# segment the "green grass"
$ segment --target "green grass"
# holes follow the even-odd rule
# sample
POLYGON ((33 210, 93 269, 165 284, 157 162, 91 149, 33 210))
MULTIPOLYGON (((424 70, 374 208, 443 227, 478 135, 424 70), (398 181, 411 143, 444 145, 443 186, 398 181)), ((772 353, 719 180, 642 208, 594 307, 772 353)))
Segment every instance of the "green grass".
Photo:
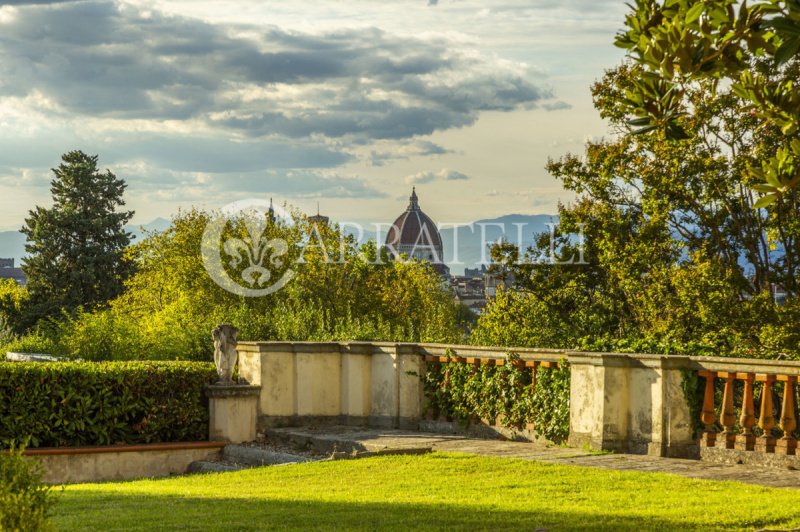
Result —
POLYGON ((412 529, 416 528, 562 530, 587 529, 723 529, 790 528, 800 526, 800 491, 767 488, 731 482, 704 481, 663 474, 621 472, 510 459, 439 453, 423 456, 393 456, 254 469, 233 473, 201 475, 154 480, 68 486, 59 496, 52 520, 59 530, 232 530, 282 528, 412 529))

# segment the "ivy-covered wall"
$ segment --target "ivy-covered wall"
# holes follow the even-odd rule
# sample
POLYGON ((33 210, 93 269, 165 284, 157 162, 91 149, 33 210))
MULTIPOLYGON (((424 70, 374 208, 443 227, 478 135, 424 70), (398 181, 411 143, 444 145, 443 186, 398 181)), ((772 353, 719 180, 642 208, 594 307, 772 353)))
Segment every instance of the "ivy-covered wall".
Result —
MULTIPOLYGON (((429 363, 424 378, 424 389, 429 409, 441 416, 447 416, 460 423, 466 425, 478 419, 490 420, 507 427, 521 429, 531 422, 537 435, 556 442, 565 441, 569 434, 570 410, 570 368, 563 360, 557 368, 536 368, 536 385, 532 389, 533 370, 510 363, 501 366, 485 365, 477 366, 453 361, 444 363, 429 363)), ((514 355, 509 355, 509 362, 514 362, 514 355)))

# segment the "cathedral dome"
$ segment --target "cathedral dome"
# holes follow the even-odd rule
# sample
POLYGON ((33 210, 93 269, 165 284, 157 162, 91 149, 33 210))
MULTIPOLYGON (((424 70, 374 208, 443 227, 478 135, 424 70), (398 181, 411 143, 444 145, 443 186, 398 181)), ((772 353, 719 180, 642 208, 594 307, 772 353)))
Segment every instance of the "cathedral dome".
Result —
POLYGON ((437 263, 443 262, 443 248, 441 236, 436 225, 419 207, 418 198, 414 189, 410 198, 409 204, 405 212, 400 215, 389 229, 386 240, 386 245, 392 252, 405 254, 410 257, 437 263))

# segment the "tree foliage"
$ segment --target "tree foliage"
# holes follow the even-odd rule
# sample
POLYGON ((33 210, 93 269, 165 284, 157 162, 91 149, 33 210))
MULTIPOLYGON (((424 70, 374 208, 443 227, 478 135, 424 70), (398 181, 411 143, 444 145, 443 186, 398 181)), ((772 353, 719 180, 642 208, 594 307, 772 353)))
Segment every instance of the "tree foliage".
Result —
MULTIPOLYGON (((692 101, 694 112, 680 121, 688 136, 679 143, 665 141, 667 133, 656 129, 646 136, 629 131, 626 101, 642 70, 632 62, 611 71, 592 88, 596 107, 613 129, 610 138, 588 144, 584 156, 570 154, 548 163, 548 170, 578 197, 572 205, 560 205, 560 233, 555 236, 556 263, 549 263, 550 234, 541 235, 533 249, 521 251, 507 244, 494 248, 493 257, 514 276, 516 293, 501 293, 481 319, 473 337, 474 342, 554 347, 754 356, 799 356, 800 350, 796 330, 800 225, 800 207, 795 189, 788 190, 765 209, 753 209, 758 200, 750 186, 757 179, 747 170, 784 141, 781 131, 765 129, 766 119, 750 112, 739 94, 731 88, 724 90, 708 80, 687 88, 684 96, 692 101), (582 228, 585 238, 583 254, 586 264, 567 264, 579 255, 574 235, 582 228), (772 300, 775 289, 786 290, 788 303, 780 307, 772 300)), ((775 71, 775 65, 757 63, 764 72, 775 71)))
POLYGON ((54 204, 48 208, 39 206, 30 212, 21 231, 27 236, 26 254, 22 267, 28 279, 30 321, 57 315, 63 310, 71 312, 80 307, 90 309, 102 306, 122 292, 123 283, 130 273, 130 264, 122 260, 123 252, 130 242, 130 234, 123 228, 133 214, 133 211, 117 211, 124 203, 123 194, 127 184, 109 171, 100 172, 97 165, 98 157, 87 155, 80 151, 72 151, 62 156, 62 163, 55 169, 50 188, 54 204))
POLYGON ((624 112, 636 116, 627 123, 639 133, 662 132, 667 139, 680 141, 692 137, 687 121, 698 112, 692 94, 700 84, 713 93, 729 86, 741 100, 743 108, 762 120, 758 131, 777 137, 776 142, 749 171, 754 189, 763 194, 754 206, 763 207, 781 198, 800 184, 800 93, 797 59, 800 48, 800 4, 795 0, 759 0, 750 3, 733 0, 668 0, 661 2, 650 0, 637 0, 625 20, 626 29, 617 35, 616 45, 626 49, 635 63, 636 77, 627 89, 625 98, 620 103, 624 112))
MULTIPOLYGON (((240 329, 239 339, 260 340, 369 340, 455 342, 460 336, 456 306, 440 277, 427 264, 391 260, 372 243, 359 247, 351 236, 343 235, 335 225, 311 225, 305 217, 295 212, 290 220, 277 220, 264 226, 264 240, 279 238, 290 243, 282 269, 273 274, 277 277, 290 267, 295 275, 283 289, 262 297, 245 297, 231 293, 216 284, 206 271, 201 252, 203 233, 214 214, 194 209, 177 214, 168 230, 151 234, 126 250, 125 260, 135 265, 136 273, 126 281, 124 292, 109 303, 109 309, 77 312, 40 327, 37 336, 53 353, 88 359, 211 359, 210 331, 219 323, 232 323, 240 329)), ((223 237, 250 238, 242 220, 230 220, 223 237)), ((243 270, 249 263, 225 262, 224 267, 232 275, 243 270)))

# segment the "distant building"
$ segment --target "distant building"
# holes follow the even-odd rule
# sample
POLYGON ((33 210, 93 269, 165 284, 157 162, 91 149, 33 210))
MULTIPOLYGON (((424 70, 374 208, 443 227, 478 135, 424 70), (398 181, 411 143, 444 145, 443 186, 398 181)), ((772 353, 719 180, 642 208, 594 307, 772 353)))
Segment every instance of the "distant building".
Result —
POLYGON ((476 314, 480 315, 483 311, 487 303, 487 298, 485 294, 483 279, 481 277, 455 276, 450 279, 450 285, 455 302, 465 305, 476 314))
POLYGON ((409 199, 409 204, 405 212, 400 215, 389 229, 385 243, 391 254, 403 254, 411 258, 431 263, 438 273, 448 279, 450 275, 449 267, 443 262, 444 253, 441 236, 435 223, 420 209, 417 195, 414 188, 409 199))
POLYGON ((465 268, 464 277, 469 278, 481 278, 487 273, 487 267, 484 263, 480 268, 465 268))
POLYGON ((492 298, 496 297, 498 288, 501 287, 505 289, 512 289, 516 283, 513 275, 510 271, 504 274, 498 275, 487 270, 483 275, 484 289, 487 298, 492 298))
POLYGON ((513 289, 514 285, 514 277, 509 271, 499 276, 484 265, 480 268, 465 268, 465 276, 453 276, 450 280, 450 286, 456 302, 465 305, 478 315, 482 314, 488 302, 497 295, 498 288, 513 289))
POLYGON ((25 286, 27 282, 27 278, 21 268, 15 267, 15 259, 11 258, 0 258, 0 279, 12 279, 17 282, 20 286, 25 286))
POLYGON ((308 216, 308 221, 312 224, 319 226, 328 225, 329 223, 329 217, 320 215, 319 208, 319 203, 317 203, 317 214, 312 216, 308 216))

